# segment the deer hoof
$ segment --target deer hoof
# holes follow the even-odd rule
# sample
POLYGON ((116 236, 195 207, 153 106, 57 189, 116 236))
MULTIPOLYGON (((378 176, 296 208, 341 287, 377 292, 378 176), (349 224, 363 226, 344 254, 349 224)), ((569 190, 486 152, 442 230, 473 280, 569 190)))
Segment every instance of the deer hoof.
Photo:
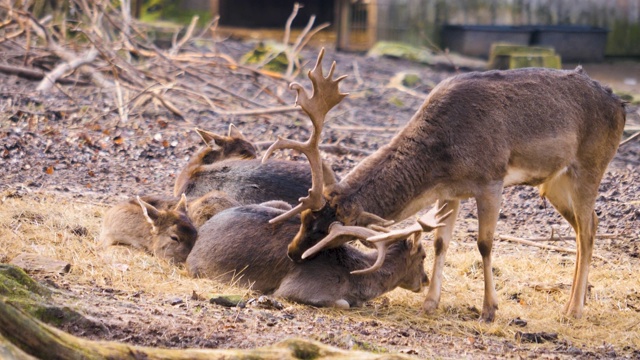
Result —
POLYGON ((334 305, 336 308, 345 309, 349 309, 350 307, 349 303, 345 300, 344 299, 340 299, 335 301, 334 305))
POLYGON ((438 301, 431 299, 426 299, 423 304, 422 306, 423 312, 429 315, 430 315, 434 314, 438 306, 438 301))

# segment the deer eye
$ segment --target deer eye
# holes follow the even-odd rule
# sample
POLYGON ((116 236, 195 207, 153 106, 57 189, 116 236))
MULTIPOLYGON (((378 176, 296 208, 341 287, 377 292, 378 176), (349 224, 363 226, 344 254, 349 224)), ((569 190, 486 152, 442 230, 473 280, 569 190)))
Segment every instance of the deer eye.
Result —
POLYGON ((179 238, 177 236, 173 235, 169 237, 172 238, 170 239, 176 242, 179 242, 179 238))

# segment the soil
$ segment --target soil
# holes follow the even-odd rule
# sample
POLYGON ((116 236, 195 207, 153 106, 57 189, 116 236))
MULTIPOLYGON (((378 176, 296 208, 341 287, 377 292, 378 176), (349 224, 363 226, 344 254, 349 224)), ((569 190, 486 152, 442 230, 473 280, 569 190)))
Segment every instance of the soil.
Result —
MULTIPOLYGON (((234 123, 249 139, 257 142, 274 140, 276 135, 305 139, 308 135, 308 123, 301 114, 274 114, 248 117, 217 114, 204 106, 184 107, 185 119, 178 118, 160 106, 147 106, 129 114, 128 123, 121 120, 110 94, 93 87, 66 87, 47 96, 33 92, 37 82, 0 74, 0 191, 46 192, 94 203, 112 204, 135 195, 170 194, 177 172, 200 146, 200 140, 191 129, 198 127, 225 134, 229 123, 234 123)), ((228 308, 212 304, 195 294, 191 300, 156 299, 143 293, 126 293, 113 289, 69 283, 63 279, 48 279, 48 284, 73 294, 70 301, 82 305, 91 325, 72 323, 60 326, 73 334, 95 339, 123 341, 134 344, 168 347, 247 348, 266 345, 291 335, 314 338, 339 347, 378 350, 377 346, 422 357, 461 358, 567 357, 604 358, 612 356, 604 349, 578 349, 560 342, 553 351, 517 346, 511 341, 485 336, 462 339, 415 326, 409 321, 402 325, 382 325, 375 317, 387 307, 384 301, 377 301, 342 319, 326 316, 323 309, 287 307, 283 310, 254 308, 228 308)), ((374 59, 359 55, 329 51, 325 59, 337 61, 337 73, 349 75, 341 87, 352 94, 332 112, 333 117, 325 130, 324 141, 365 150, 374 151, 389 141, 395 130, 407 122, 425 98, 415 94, 426 94, 437 83, 455 73, 452 69, 434 69, 395 59, 374 59), (399 70, 418 74, 420 80, 410 93, 387 87, 387 83, 399 70)), ((640 258, 640 141, 636 140, 621 147, 603 179, 596 207, 600 220, 599 231, 618 234, 617 241, 607 242, 608 253, 627 258, 640 258)), ((505 190, 501 218, 503 233, 518 236, 548 236, 549 228, 555 226, 567 233, 569 226, 531 187, 513 187, 505 190)), ((260 79, 251 72, 217 72, 217 85, 255 99, 270 106, 293 103, 294 95, 287 90, 277 97, 260 90, 260 79)), ((343 176, 365 156, 324 154, 339 176, 343 176)), ((250 45, 231 40, 219 44, 219 49, 235 58, 249 49, 250 45)), ((639 106, 629 104, 627 124, 637 127, 640 123, 639 106)), ((459 218, 475 218, 475 201, 465 201, 459 218)), ((458 241, 474 243, 476 229, 463 229, 457 232, 458 241)), ((230 100, 228 110, 246 108, 247 102, 230 100)), ((304 59, 315 59, 316 49, 303 51, 304 59)), ((291 160, 302 161, 296 154, 286 153, 291 160)))

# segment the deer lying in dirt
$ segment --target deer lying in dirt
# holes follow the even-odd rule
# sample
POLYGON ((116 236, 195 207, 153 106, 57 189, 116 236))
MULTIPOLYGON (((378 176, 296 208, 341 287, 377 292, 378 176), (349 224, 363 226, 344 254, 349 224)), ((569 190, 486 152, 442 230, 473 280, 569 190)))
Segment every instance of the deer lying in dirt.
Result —
POLYGON ((481 319, 493 322, 498 304, 492 273, 491 256, 493 239, 504 187, 521 184, 539 187, 541 195, 547 198, 574 229, 577 235, 577 259, 570 298, 565 309, 565 314, 578 318, 582 315, 597 223, 594 207, 600 181, 618 146, 625 122, 624 104, 610 89, 589 78, 580 67, 572 71, 533 68, 503 71, 476 72, 454 76, 443 81, 433 89, 419 110, 390 143, 362 161, 340 183, 328 183, 323 187, 318 144, 326 113, 346 96, 338 91, 338 84, 343 77, 333 80, 334 63, 326 79, 321 73, 322 50, 315 67, 309 74, 314 90, 311 99, 299 84, 290 85, 298 94, 297 102, 310 117, 314 128, 310 139, 304 144, 280 138, 265 154, 265 160, 277 149, 292 148, 304 152, 311 164, 313 183, 309 193, 294 209, 272 220, 276 223, 301 213, 301 226, 288 248, 288 255, 297 262, 323 248, 333 246, 335 237, 328 236, 335 223, 364 226, 389 220, 402 220, 437 200, 438 204, 453 213, 435 233, 435 258, 431 282, 423 307, 427 313, 434 312, 440 302, 443 266, 461 199, 476 198, 479 224, 477 244, 483 261, 484 297, 481 319))
MULTIPOLYGON (((262 204, 231 208, 218 214, 201 227, 199 238, 187 260, 187 268, 193 276, 205 277, 246 286, 263 293, 314 306, 347 308, 357 306, 399 286, 418 293, 428 281, 423 264, 425 253, 419 240, 423 230, 430 231, 439 226, 444 217, 439 215, 435 209, 421 219, 425 225, 407 233, 403 240, 392 239, 393 244, 384 244, 388 249, 385 263, 374 272, 363 272, 356 270, 382 260, 375 251, 363 252, 350 245, 341 245, 322 252, 312 259, 301 263, 295 263, 286 258, 287 245, 299 228, 299 218, 290 219, 271 226, 267 220, 284 213, 284 210, 262 204), (407 236, 413 236, 412 240, 405 240, 407 236)), ((361 238, 378 235, 375 231, 359 227, 340 226, 341 234, 361 238)))
POLYGON ((188 204, 185 195, 179 198, 158 196, 147 196, 126 201, 116 205, 107 211, 104 217, 100 237, 101 246, 118 245, 126 245, 141 249, 158 256, 170 259, 175 263, 181 263, 185 261, 193 246, 196 241, 198 228, 217 213, 229 208, 241 205, 223 192, 212 191, 188 204))
POLYGON ((257 153, 255 148, 233 124, 230 124, 227 137, 197 128, 195 130, 205 143, 205 147, 201 149, 190 158, 187 164, 178 175, 174 187, 174 196, 179 196, 184 193, 194 175, 199 171, 202 166, 209 165, 222 160, 229 159, 256 159, 257 153))
MULTIPOLYGON (((257 204, 272 200, 281 200, 294 205, 301 196, 305 195, 311 183, 311 172, 306 164, 289 161, 275 160, 264 163, 255 159, 255 148, 252 143, 247 140, 235 126, 231 125, 227 137, 197 129, 196 130, 208 146, 192 156, 188 163, 178 176, 174 188, 174 195, 185 194, 190 198, 200 197, 212 190, 222 191, 242 204, 257 204)), ((335 176, 328 165, 323 164, 324 168, 323 174, 331 181, 335 181, 335 176)))

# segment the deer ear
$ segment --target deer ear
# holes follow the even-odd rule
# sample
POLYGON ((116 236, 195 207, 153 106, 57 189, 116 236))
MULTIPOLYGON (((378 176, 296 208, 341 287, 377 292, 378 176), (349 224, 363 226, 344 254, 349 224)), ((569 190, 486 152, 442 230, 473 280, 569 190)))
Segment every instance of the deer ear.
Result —
POLYGON ((186 214, 187 212, 187 199, 185 194, 183 193, 180 200, 175 207, 174 210, 175 211, 181 212, 186 214))
POLYGON ((226 140, 225 137, 215 134, 215 133, 204 130, 197 128, 195 130, 205 143, 208 146, 215 150, 216 149, 224 144, 226 140))
POLYGON ((422 237, 422 232, 414 232, 407 240, 407 244, 410 250, 410 255, 415 255, 419 249, 421 237, 422 237))
POLYGON ((237 139, 246 140, 246 139, 244 136, 236 126, 232 124, 229 125, 228 135, 226 136, 237 139))
POLYGON ((337 182, 336 176, 330 165, 328 164, 324 161, 322 161, 323 177, 323 181, 325 188, 329 188, 335 185, 337 182))
POLYGON ((356 223, 360 226, 379 225, 385 227, 392 225, 395 222, 392 220, 387 220, 379 216, 369 212, 363 211, 357 216, 356 223))
POLYGON ((144 201, 138 196, 136 198, 143 211, 143 214, 147 222, 151 224, 154 230, 155 230, 155 222, 160 216, 160 211, 156 208, 150 204, 144 201))

